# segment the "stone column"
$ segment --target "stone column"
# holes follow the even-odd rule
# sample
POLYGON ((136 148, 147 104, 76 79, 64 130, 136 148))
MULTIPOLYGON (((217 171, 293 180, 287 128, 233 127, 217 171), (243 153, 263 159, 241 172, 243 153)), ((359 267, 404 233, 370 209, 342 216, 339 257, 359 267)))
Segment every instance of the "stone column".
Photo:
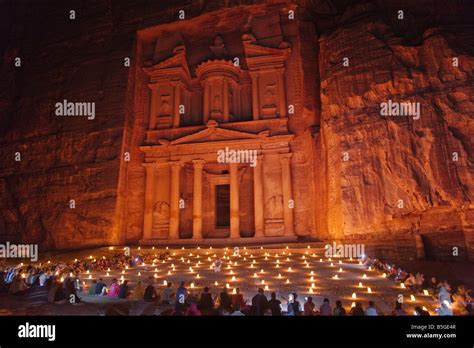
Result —
POLYGON ((208 82, 206 81, 204 81, 204 86, 203 105, 203 123, 206 124, 209 118, 209 91, 210 87, 208 82))
POLYGON ((181 84, 177 83, 174 86, 174 104, 173 123, 173 128, 176 128, 180 126, 180 118, 179 109, 181 102, 181 90, 180 85, 181 84))
POLYGON ((284 217, 285 235, 287 236, 294 235, 293 216, 293 209, 289 207, 289 202, 292 198, 292 193, 291 170, 290 164, 291 160, 291 153, 280 155, 281 170, 282 174, 283 197, 284 217))
POLYGON ((257 165, 253 168, 254 174, 254 210, 255 232, 255 237, 264 237, 264 215, 263 192, 263 182, 262 178, 263 166, 263 155, 259 155, 257 158, 257 165))
POLYGON ((151 90, 150 110, 149 125, 149 129, 155 129, 157 108, 156 109, 157 103, 157 86, 153 84, 150 84, 149 86, 151 90))
POLYGON ((259 92, 258 81, 258 77, 257 73, 251 73, 252 85, 252 98, 253 116, 253 120, 257 120, 260 118, 259 103, 259 92))
POLYGON ((285 92, 285 81, 284 68, 282 68, 277 70, 278 81, 279 89, 279 111, 280 117, 285 117, 287 114, 286 93, 285 92))
POLYGON ((154 185, 155 169, 152 163, 146 163, 142 165, 144 165, 146 169, 145 188, 144 216, 143 231, 143 239, 152 239, 152 225, 153 213, 154 185))
POLYGON ((171 161, 170 164, 171 171, 170 196, 170 209, 169 232, 169 240, 179 239, 179 219, 180 211, 179 206, 180 192, 179 188, 180 182, 180 171, 182 163, 178 161, 171 161))
POLYGON ((229 90, 228 81, 227 79, 223 79, 223 114, 224 122, 229 122, 229 90))
POLYGON ((240 238, 240 219, 239 196, 238 168, 238 163, 229 163, 230 173, 230 238, 240 238))
POLYGON ((193 235, 192 239, 202 239, 202 180, 202 176, 203 168, 205 161, 203 160, 193 160, 194 173, 193 178, 193 235))

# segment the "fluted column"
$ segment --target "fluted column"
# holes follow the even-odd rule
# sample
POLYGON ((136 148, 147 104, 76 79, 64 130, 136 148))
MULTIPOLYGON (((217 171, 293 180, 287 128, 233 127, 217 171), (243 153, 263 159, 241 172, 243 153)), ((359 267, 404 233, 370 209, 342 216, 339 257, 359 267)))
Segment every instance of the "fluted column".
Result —
POLYGON ((229 83, 227 79, 223 79, 223 114, 224 122, 229 122, 229 88, 228 83, 229 83))
POLYGON ((257 120, 260 118, 259 105, 259 94, 258 79, 258 75, 255 73, 251 73, 252 85, 252 100, 253 120, 257 120))
POLYGON ((148 239, 152 238, 152 229, 153 207, 154 181, 155 173, 155 169, 152 163, 145 163, 144 165, 146 169, 145 188, 144 216, 143 231, 143 239, 148 239))
POLYGON ((150 84, 149 86, 151 90, 150 111, 149 124, 149 128, 150 130, 155 128, 157 112, 156 108, 157 104, 157 94, 158 96, 157 90, 157 86, 153 84, 154 85, 150 84))
POLYGON ((203 106, 203 123, 206 124, 209 118, 209 91, 210 87, 208 82, 206 81, 204 81, 204 87, 203 106))
POLYGON ((240 219, 239 196, 238 168, 238 163, 229 163, 230 173, 230 238, 240 238, 240 219))
POLYGON ((291 157, 291 153, 280 155, 281 170, 282 176, 283 196, 284 218, 285 235, 294 235, 293 216, 293 209, 289 207, 289 202, 292 198, 291 168, 290 165, 291 157))
POLYGON ((181 90, 180 85, 181 84, 177 83, 174 86, 174 105, 173 124, 173 128, 176 128, 180 126, 180 118, 179 109, 181 102, 181 90))
POLYGON ((280 117, 285 117, 287 113, 286 111, 287 109, 286 98, 285 87, 284 68, 282 68, 277 70, 278 81, 279 91, 279 111, 280 117))
POLYGON ((179 219, 180 211, 179 206, 180 192, 179 188, 180 180, 180 170, 182 166, 182 162, 177 161, 170 162, 171 173, 170 196, 170 209, 169 232, 169 239, 179 239, 179 219))
POLYGON ((253 168, 254 174, 254 210, 255 232, 255 237, 264 237, 264 216, 263 193, 263 182, 262 178, 263 166, 263 155, 259 155, 257 158, 257 162, 255 167, 253 168))
POLYGON ((193 160, 194 175, 193 176, 193 235, 192 239, 202 239, 202 180, 202 176, 203 168, 205 161, 203 160, 193 160))

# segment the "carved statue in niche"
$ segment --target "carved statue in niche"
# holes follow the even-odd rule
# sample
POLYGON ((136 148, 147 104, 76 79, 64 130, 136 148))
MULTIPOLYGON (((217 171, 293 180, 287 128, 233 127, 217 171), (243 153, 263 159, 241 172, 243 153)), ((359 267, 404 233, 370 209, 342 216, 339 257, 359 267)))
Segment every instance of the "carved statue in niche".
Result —
POLYGON ((272 196, 267 202, 265 206, 265 217, 270 220, 281 219, 283 210, 283 197, 280 195, 276 196, 272 196))
POLYGON ((225 46, 222 36, 218 35, 217 35, 214 40, 214 44, 210 47, 216 59, 224 59, 228 56, 228 52, 225 46))
POLYGON ((266 86, 266 88, 264 96, 264 107, 274 107, 276 106, 275 93, 274 88, 275 90, 275 86, 274 84, 270 84, 266 86))
POLYGON ((213 98, 212 107, 212 112, 215 113, 220 113, 221 111, 221 97, 219 94, 215 94, 213 98))
POLYGON ((263 101, 262 112, 263 116, 268 117, 272 117, 276 116, 277 106, 276 98, 276 94, 275 90, 276 86, 275 84, 267 84, 265 88, 265 91, 263 97, 263 101))
POLYGON ((170 116, 172 111, 170 103, 170 95, 161 95, 161 105, 159 115, 162 116, 170 116))
POLYGON ((169 218, 170 214, 169 209, 169 204, 163 201, 159 201, 155 203, 153 211, 153 226, 152 228, 154 232, 161 233, 165 236, 167 235, 169 224, 169 218))

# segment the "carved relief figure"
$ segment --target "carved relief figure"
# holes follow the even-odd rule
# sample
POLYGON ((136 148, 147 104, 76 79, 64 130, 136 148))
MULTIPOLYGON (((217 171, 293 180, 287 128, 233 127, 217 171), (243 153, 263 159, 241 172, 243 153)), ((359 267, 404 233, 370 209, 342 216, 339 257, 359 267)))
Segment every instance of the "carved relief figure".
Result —
POLYGON ((166 235, 168 231, 170 211, 169 210, 169 204, 163 201, 159 201, 155 203, 153 213, 153 232, 166 235))
POLYGON ((162 116, 170 116, 172 111, 170 104, 170 96, 168 95, 161 95, 161 105, 159 115, 162 116))
POLYGON ((283 207, 283 198, 280 194, 279 196, 272 196, 267 202, 265 206, 265 217, 268 219, 279 219, 282 217, 283 207))
POLYGON ((264 107, 275 107, 276 105, 275 93, 274 88, 275 90, 275 85, 273 84, 271 84, 266 86, 266 90, 264 96, 264 107))

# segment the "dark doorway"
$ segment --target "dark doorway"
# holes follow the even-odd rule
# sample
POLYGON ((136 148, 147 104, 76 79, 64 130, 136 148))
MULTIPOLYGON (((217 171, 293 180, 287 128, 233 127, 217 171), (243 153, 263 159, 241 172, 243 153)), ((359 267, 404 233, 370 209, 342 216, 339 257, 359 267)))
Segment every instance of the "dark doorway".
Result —
POLYGON ((216 185, 216 227, 221 228, 230 226, 230 185, 216 185))

